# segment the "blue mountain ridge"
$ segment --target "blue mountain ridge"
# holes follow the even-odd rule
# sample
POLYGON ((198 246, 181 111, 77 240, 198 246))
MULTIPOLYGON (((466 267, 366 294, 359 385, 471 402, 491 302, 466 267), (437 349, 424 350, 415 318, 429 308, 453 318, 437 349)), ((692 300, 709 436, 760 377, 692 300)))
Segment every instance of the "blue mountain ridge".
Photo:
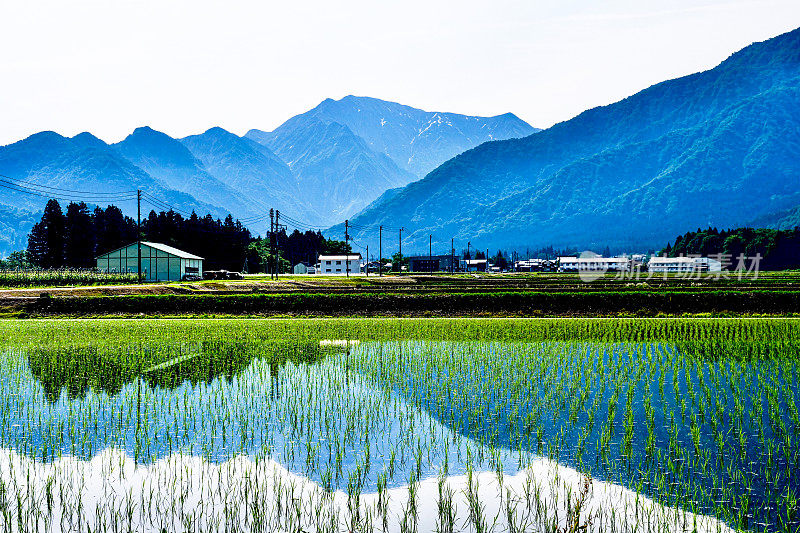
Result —
MULTIPOLYGON (((450 238, 491 249, 554 245, 558 247, 601 248, 608 246, 617 251, 657 247, 689 229, 709 226, 730 227, 800 206, 800 29, 777 37, 745 47, 711 70, 660 83, 618 102, 586 111, 572 119, 525 138, 485 143, 453 158, 394 195, 369 207, 351 220, 361 229, 353 233, 357 241, 372 244, 377 238, 377 225, 407 227, 405 250, 426 250, 430 233, 439 248, 449 249, 450 238)), ((330 228, 330 235, 341 234, 341 226, 330 228)))

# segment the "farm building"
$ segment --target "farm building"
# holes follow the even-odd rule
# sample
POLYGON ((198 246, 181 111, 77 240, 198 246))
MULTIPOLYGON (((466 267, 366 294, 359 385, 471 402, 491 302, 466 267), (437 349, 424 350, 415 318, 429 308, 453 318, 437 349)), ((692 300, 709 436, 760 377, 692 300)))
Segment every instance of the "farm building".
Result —
MULTIPOLYGON (((143 279, 149 281, 179 281, 186 275, 199 276, 203 273, 203 258, 194 255, 164 244, 142 241, 141 246, 141 264, 143 279)), ((126 246, 96 257, 97 270, 108 273, 138 273, 138 254, 137 243, 135 242, 126 246)))
POLYGON ((414 272, 437 272, 448 271, 457 269, 456 262, 457 260, 454 255, 446 254, 444 255, 435 255, 431 256, 427 255, 411 256, 408 257, 409 265, 409 271, 414 272))
POLYGON ((316 270, 315 266, 305 262, 300 262, 293 267, 293 274, 315 274, 316 270))
POLYGON ((467 259, 460 261, 462 270, 469 272, 489 272, 489 265, 487 259, 467 259))
POLYGON ((361 260, 362 256, 359 252, 358 254, 340 255, 319 255, 319 263, 320 267, 317 273, 324 274, 345 274, 348 272, 352 274, 361 272, 361 260))
POLYGON ((720 272, 722 266, 721 261, 712 258, 704 257, 683 256, 681 257, 652 257, 648 263, 648 271, 656 273, 687 273, 710 272, 720 272))
POLYGON ((632 260, 628 257, 615 257, 583 256, 579 257, 569 256, 567 257, 559 257, 558 262, 560 272, 594 271, 599 272, 609 271, 624 272, 631 271, 632 265, 632 260))
POLYGON ((514 262, 513 267, 516 272, 522 272, 553 271, 556 267, 557 260, 554 260, 535 258, 520 260, 514 262))

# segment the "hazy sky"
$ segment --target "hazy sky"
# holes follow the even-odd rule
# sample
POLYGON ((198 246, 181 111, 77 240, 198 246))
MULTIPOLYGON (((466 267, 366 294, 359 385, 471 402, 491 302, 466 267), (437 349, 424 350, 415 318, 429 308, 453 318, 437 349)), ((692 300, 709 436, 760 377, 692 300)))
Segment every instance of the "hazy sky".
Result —
POLYGON ((547 1, 463 0, 452 2, 429 0, 385 0, 185 1, 2 0, 0 44, 0 145, 48 128, 68 136, 87 130, 110 142, 119 140, 139 125, 148 125, 178 137, 219 125, 241 135, 251 128, 272 129, 289 117, 313 107, 326 97, 338 98, 351 94, 377 97, 427 109, 489 116, 510 111, 536 126, 545 127, 571 117, 588 108, 616 101, 656 82, 713 67, 736 50, 800 26, 800 0, 660 0, 547 1))

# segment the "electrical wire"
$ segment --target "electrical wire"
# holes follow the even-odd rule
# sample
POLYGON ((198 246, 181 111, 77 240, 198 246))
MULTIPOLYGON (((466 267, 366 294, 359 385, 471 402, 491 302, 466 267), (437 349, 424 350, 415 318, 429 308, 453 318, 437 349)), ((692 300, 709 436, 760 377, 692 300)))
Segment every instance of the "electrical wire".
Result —
MULTIPOLYGON (((137 190, 110 192, 100 192, 84 191, 39 184, 31 181, 21 180, 0 174, 0 187, 14 192, 66 201, 82 201, 90 203, 115 202, 125 202, 137 200, 137 190)), ((141 191, 141 199, 156 209, 175 212, 187 218, 192 216, 196 211, 191 212, 177 207, 147 191, 141 191)), ((302 231, 308 231, 321 232, 321 227, 303 221, 281 212, 277 218, 286 225, 302 231)), ((270 214, 256 215, 237 219, 242 225, 251 226, 257 226, 266 221, 270 214)), ((349 228, 362 232, 374 229, 360 224, 348 223, 349 228)), ((390 231, 409 231, 405 228, 384 225, 383 229, 390 231)), ((361 245, 356 245, 363 249, 361 245)))
POLYGON ((62 193, 67 193, 91 196, 95 197, 104 196, 113 196, 111 197, 134 195, 138 192, 135 190, 112 192, 100 192, 82 191, 44 185, 29 181, 12 178, 6 175, 0 174, 0 181, 31 190, 42 189, 50 190, 62 193))
POLYGON ((26 189, 22 189, 12 186, 7 185, 6 183, 0 182, 0 187, 15 192, 51 199, 74 202, 78 202, 82 201, 90 203, 118 202, 129 201, 135 201, 136 199, 135 195, 128 197, 104 198, 92 198, 73 196, 62 194, 54 194, 50 192, 35 191, 26 189))

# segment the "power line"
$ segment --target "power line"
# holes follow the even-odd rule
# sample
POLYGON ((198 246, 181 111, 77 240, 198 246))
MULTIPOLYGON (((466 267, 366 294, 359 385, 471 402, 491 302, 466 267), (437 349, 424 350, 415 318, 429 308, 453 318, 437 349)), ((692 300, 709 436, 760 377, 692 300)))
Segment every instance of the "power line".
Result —
POLYGON ((61 192, 40 190, 17 184, 0 179, 0 187, 4 188, 11 191, 36 196, 52 199, 67 201, 83 201, 93 203, 120 201, 128 201, 137 199, 135 191, 127 195, 123 196, 110 197, 80 196, 74 193, 65 193, 61 192))
POLYGON ((0 183, 0 187, 1 187, 14 192, 18 192, 44 198, 72 202, 86 202, 92 204, 96 204, 110 202, 135 201, 135 196, 125 198, 107 199, 96 199, 73 197, 51 194, 47 194, 17 189, 0 183))
MULTIPOLYGON (((30 181, 15 179, 0 173, 0 187, 14 192, 47 198, 74 202, 81 201, 91 203, 136 201, 137 197, 137 190, 109 192, 84 191, 39 184, 30 181)), ((170 211, 180 214, 187 218, 197 213, 195 210, 189 211, 177 207, 147 191, 142 191, 141 199, 156 209, 170 211)), ((282 213, 283 218, 287 224, 299 230, 321 232, 321 226, 313 225, 282 213)), ((270 217, 267 214, 236 219, 243 225, 248 226, 259 225, 270 217)), ((363 232, 368 231, 372 228, 359 224, 349 224, 350 228, 363 232)), ((383 229, 391 231, 408 231, 407 228, 384 225, 383 229)))
POLYGON ((9 182, 14 185, 35 190, 36 189, 46 189, 65 193, 69 193, 93 196, 119 196, 136 195, 137 191, 133 190, 113 192, 102 192, 82 191, 51 186, 40 184, 34 182, 12 178, 6 175, 0 174, 0 181, 9 182))
POLYGON ((154 201, 159 203, 161 208, 173 211, 177 213, 181 214, 186 217, 191 217, 192 213, 196 214, 196 211, 194 210, 190 213, 185 210, 179 209, 165 201, 155 197, 151 193, 143 192, 144 196, 152 202, 154 201))

